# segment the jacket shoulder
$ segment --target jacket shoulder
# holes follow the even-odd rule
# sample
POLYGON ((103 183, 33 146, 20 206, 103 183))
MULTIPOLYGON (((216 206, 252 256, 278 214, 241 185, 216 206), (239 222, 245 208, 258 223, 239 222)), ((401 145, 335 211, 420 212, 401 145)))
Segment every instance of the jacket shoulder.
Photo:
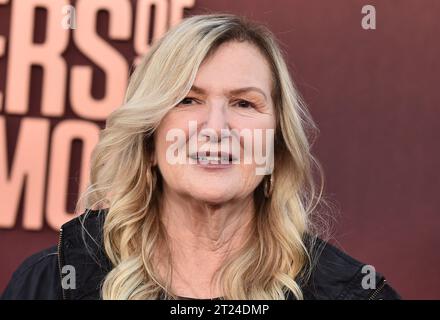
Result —
POLYGON ((18 299, 28 300, 29 299, 61 299, 61 294, 60 277, 58 265, 58 261, 57 246, 53 246, 34 254, 25 259, 14 272, 1 298, 5 300, 18 299))
POLYGON ((103 228, 105 219, 108 209, 100 209, 96 210, 86 209, 86 211, 63 225, 60 230, 59 255, 59 262, 62 267, 68 266, 75 270, 75 290, 63 289, 62 293, 64 298, 69 300, 90 299, 100 299, 100 289, 103 281, 107 273, 111 270, 112 266, 105 253, 103 242, 103 228))
POLYGON ((305 298, 310 299, 351 300, 378 299, 401 299, 400 295, 390 285, 384 275, 376 270, 372 265, 361 262, 335 246, 326 241, 316 238, 309 238, 306 243, 309 247, 312 263, 310 267, 310 276, 307 280, 303 282, 305 298))
POLYGON ((61 229, 63 235, 60 234, 60 248, 56 245, 36 253, 25 259, 14 272, 5 290, 0 298, 5 300, 18 299, 54 299, 73 298, 83 294, 83 290, 91 288, 96 289, 96 283, 95 278, 102 279, 102 271, 97 276, 93 277, 97 272, 102 270, 101 265, 107 263, 107 260, 100 255, 97 256, 100 263, 96 264, 96 257, 93 253, 101 252, 101 240, 102 226, 107 209, 102 210, 87 210, 82 214, 72 219, 64 224, 61 229), (76 271, 78 290, 63 290, 61 286, 60 261, 63 268, 66 265, 73 266, 76 271))

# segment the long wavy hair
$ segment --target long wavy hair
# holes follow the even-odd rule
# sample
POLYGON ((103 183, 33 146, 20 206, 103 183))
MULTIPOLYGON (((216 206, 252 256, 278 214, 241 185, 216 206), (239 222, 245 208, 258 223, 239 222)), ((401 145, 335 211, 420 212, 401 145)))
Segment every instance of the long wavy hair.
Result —
POLYGON ((305 235, 315 235, 317 230, 314 216, 321 201, 324 181, 321 168, 311 153, 312 140, 317 130, 303 101, 290 77, 283 53, 274 36, 266 26, 236 15, 219 13, 199 15, 186 18, 155 43, 131 75, 123 104, 110 114, 91 157, 90 184, 78 201, 76 211, 82 211, 86 208, 107 210, 103 230, 103 244, 105 252, 112 264, 112 268, 103 281, 101 291, 102 299, 141 299, 178 298, 170 289, 170 277, 161 278, 152 259, 159 255, 162 261, 167 261, 171 272, 171 255, 167 243, 167 235, 160 218, 162 194, 162 175, 152 163, 154 151, 154 132, 164 116, 188 94, 200 66, 220 45, 229 41, 247 42, 256 46, 270 64, 272 75, 272 97, 275 107, 277 123, 275 138, 273 181, 273 191, 270 197, 264 197, 264 180, 254 191, 254 198, 256 211, 252 233, 239 251, 229 257, 217 272, 215 278, 220 281, 224 299, 286 299, 288 294, 293 294, 296 299, 304 299, 298 279, 307 278, 312 265, 310 248, 305 243, 305 235))

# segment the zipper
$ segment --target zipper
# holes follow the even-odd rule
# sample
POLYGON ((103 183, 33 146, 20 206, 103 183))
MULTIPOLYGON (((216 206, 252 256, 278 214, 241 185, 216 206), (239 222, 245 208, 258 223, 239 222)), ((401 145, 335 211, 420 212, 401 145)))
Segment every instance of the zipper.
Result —
POLYGON ((59 268, 60 280, 61 287, 63 300, 66 300, 65 290, 64 289, 62 283, 63 285, 62 270, 62 261, 61 254, 62 238, 63 230, 61 227, 59 233, 59 238, 57 252, 58 250, 58 264, 59 268))
POLYGON ((374 299, 385 286, 386 284, 386 279, 383 279, 380 283, 379 285, 370 296, 368 300, 374 300, 374 299))

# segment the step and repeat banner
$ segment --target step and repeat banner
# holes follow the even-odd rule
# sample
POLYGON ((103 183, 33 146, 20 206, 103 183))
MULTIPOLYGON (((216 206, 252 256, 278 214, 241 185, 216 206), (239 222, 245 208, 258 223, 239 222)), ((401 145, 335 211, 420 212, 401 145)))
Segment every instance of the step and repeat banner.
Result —
POLYGON ((326 175, 328 197, 335 204, 334 241, 356 258, 373 263, 405 298, 440 298, 440 276, 436 266, 440 261, 440 202, 436 192, 440 187, 439 119, 440 43, 436 37, 440 32, 440 24, 435 12, 440 12, 440 1, 368 1, 336 0, 308 1, 192 0, 0 0, 0 293, 23 258, 57 243, 57 232, 62 224, 71 219, 78 194, 87 187, 90 156, 106 118, 122 101, 130 72, 155 41, 186 16, 205 13, 226 12, 243 15, 265 24, 274 32, 287 56, 290 70, 320 130, 320 136, 314 146, 314 152, 323 165, 326 175))

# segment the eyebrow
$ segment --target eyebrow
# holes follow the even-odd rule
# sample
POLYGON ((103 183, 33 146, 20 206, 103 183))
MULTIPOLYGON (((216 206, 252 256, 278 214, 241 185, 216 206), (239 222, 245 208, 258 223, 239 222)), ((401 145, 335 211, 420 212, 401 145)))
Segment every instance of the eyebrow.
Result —
MULTIPOLYGON (((229 94, 234 95, 243 93, 251 91, 255 91, 261 93, 264 97, 267 102, 267 97, 263 90, 257 87, 250 86, 252 87, 245 87, 241 88, 233 89, 229 91, 229 94)), ((200 87, 194 85, 191 87, 191 91, 193 91, 199 94, 206 94, 206 90, 200 87)))

